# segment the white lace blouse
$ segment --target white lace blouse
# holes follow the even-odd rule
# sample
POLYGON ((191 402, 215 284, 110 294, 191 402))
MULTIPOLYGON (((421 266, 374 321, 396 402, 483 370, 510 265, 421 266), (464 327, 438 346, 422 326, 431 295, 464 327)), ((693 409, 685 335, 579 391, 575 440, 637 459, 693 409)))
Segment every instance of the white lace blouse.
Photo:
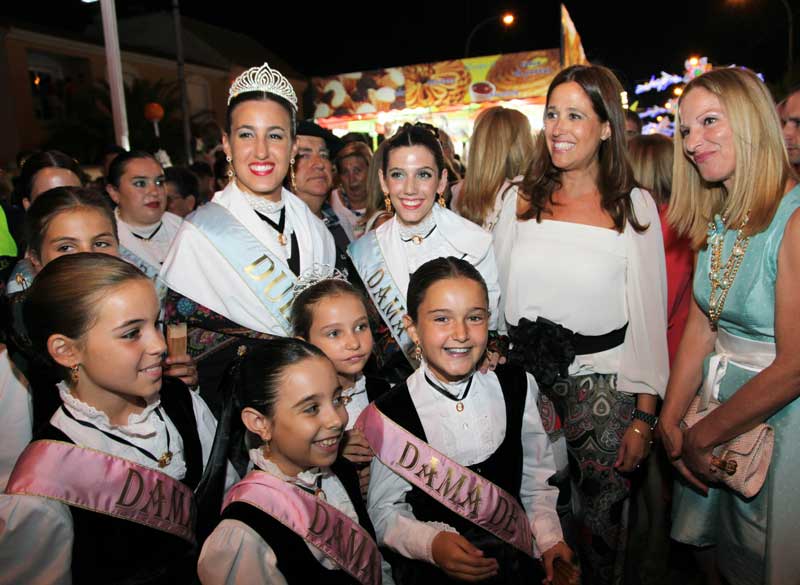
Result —
MULTIPOLYGON (((69 585, 72 581, 71 570, 73 546, 73 520, 67 505, 51 499, 32 496, 0 494, 0 584, 57 585, 69 585)), ((74 397, 63 382, 58 387, 64 406, 74 418, 67 415, 59 408, 49 422, 63 432, 79 446, 95 449, 161 471, 179 481, 186 475, 186 466, 183 450, 183 442, 174 424, 162 409, 163 420, 156 413, 161 403, 157 396, 139 413, 131 415, 126 425, 112 425, 106 415, 74 397), (163 453, 167 443, 167 429, 170 436, 170 450, 174 453, 170 464, 163 468, 135 448, 109 438, 101 430, 116 435, 152 453, 163 453), (98 428, 83 427, 78 421, 88 422, 98 428)), ((191 392, 192 403, 200 440, 203 465, 211 454, 217 421, 199 394, 191 392)), ((228 464, 226 490, 238 480, 236 473, 228 464)))
MULTIPOLYGON (((422 424, 429 445, 465 467, 485 460, 499 448, 506 435, 505 400, 496 373, 475 373, 468 393, 461 401, 464 407, 461 413, 455 409, 455 402, 432 388, 425 379, 425 375, 433 379, 425 363, 406 380, 410 395, 422 424)), ((543 428, 536 403, 538 387, 532 376, 528 375, 528 389, 524 410, 522 426, 523 463, 520 496, 536 541, 535 552, 537 556, 564 539, 555 508, 559 490, 548 484, 548 479, 557 472, 549 440, 543 428)), ((451 526, 438 522, 423 522, 416 519, 406 497, 412 486, 376 458, 372 459, 368 501, 368 509, 380 544, 387 546, 408 558, 433 562, 431 548, 434 537, 441 531, 456 531, 451 526)), ((462 397, 467 383, 465 379, 459 383, 441 385, 455 397, 462 397)))

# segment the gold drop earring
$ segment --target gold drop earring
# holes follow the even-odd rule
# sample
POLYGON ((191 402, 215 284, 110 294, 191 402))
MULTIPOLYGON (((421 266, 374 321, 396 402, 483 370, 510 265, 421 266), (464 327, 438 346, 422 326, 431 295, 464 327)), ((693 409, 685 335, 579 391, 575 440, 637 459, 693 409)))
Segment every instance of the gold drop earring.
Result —
POLYGON ((392 206, 390 197, 388 193, 384 193, 384 201, 386 212, 391 214, 392 212, 392 206))
POLYGON ((295 171, 294 169, 295 159, 293 156, 290 161, 290 189, 292 193, 295 193, 296 184, 295 183, 295 171))
POLYGON ((438 194, 438 203, 440 207, 444 208, 446 207, 446 203, 445 198, 443 193, 439 193, 441 194, 438 194))
POLYGON ((414 356, 417 361, 421 361, 422 353, 422 349, 420 344, 418 341, 415 343, 414 356))
POLYGON ((80 376, 79 369, 79 364, 75 364, 70 367, 70 379, 74 387, 78 384, 80 376))
POLYGON ((233 168, 232 162, 232 158, 230 156, 226 156, 226 160, 228 164, 228 169, 227 174, 229 182, 232 181, 235 176, 235 172, 233 168))

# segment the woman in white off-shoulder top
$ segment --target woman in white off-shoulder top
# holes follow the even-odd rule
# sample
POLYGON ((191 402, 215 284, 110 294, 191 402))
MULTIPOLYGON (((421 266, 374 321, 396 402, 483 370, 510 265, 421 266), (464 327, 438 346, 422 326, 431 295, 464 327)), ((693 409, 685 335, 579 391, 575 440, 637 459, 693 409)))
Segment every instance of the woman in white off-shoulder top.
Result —
POLYGON ((544 130, 537 141, 535 155, 518 193, 506 198, 494 234, 503 301, 501 311, 508 326, 512 346, 509 359, 523 364, 536 378, 542 393, 540 411, 560 459, 560 511, 564 524, 571 524, 569 511, 577 504, 582 512, 580 534, 585 535, 578 547, 584 573, 591 575, 591 583, 614 583, 620 579, 626 541, 624 512, 629 490, 629 475, 649 453, 658 395, 663 395, 668 373, 666 334, 666 282, 664 253, 657 208, 647 192, 637 189, 625 153, 624 120, 619 100, 621 85, 611 72, 603 67, 575 66, 560 72, 548 90, 544 130), (570 495, 570 477, 578 492, 570 495))

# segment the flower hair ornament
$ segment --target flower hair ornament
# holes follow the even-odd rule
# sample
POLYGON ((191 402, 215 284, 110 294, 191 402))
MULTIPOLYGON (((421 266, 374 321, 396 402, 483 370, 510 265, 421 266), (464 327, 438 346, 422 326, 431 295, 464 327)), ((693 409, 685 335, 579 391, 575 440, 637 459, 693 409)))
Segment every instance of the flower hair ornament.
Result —
POLYGON ((265 63, 261 66, 248 69, 236 78, 230 88, 227 102, 229 106, 231 101, 240 94, 248 92, 266 92, 281 97, 289 103, 296 113, 298 109, 297 96, 290 82, 277 70, 271 68, 265 63))
POLYGON ((293 287, 293 296, 296 297, 309 288, 325 280, 338 280, 348 283, 347 274, 330 265, 315 263, 313 266, 303 271, 296 281, 293 287))

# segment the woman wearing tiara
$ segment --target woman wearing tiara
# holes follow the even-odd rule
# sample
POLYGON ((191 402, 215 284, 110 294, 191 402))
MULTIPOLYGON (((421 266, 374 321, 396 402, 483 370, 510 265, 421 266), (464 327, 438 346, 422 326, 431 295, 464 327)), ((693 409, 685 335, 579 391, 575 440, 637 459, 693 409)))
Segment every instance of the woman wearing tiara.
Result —
POLYGON ((490 329, 495 331, 499 292, 498 277, 491 234, 445 208, 444 197, 448 177, 441 146, 436 135, 427 126, 406 124, 386 143, 379 175, 387 210, 395 209, 395 216, 376 230, 369 232, 350 246, 349 253, 370 297, 402 352, 390 347, 381 349, 384 377, 393 382, 403 380, 420 364, 414 354, 414 346, 404 328, 403 317, 406 313, 406 291, 411 273, 424 263, 435 258, 453 256, 468 261, 478 269, 488 286, 491 318, 490 329))
POLYGON ((244 338, 282 337, 291 335, 292 329, 289 323, 293 286, 298 275, 314 265, 334 266, 335 244, 324 223, 313 214, 304 202, 281 186, 298 149, 295 140, 297 97, 288 80, 266 64, 244 71, 230 87, 223 145, 230 166, 228 186, 182 224, 161 272, 161 277, 169 289, 166 308, 166 322, 187 322, 189 350, 198 363, 201 393, 213 408, 221 404, 215 390, 225 367, 244 338))

